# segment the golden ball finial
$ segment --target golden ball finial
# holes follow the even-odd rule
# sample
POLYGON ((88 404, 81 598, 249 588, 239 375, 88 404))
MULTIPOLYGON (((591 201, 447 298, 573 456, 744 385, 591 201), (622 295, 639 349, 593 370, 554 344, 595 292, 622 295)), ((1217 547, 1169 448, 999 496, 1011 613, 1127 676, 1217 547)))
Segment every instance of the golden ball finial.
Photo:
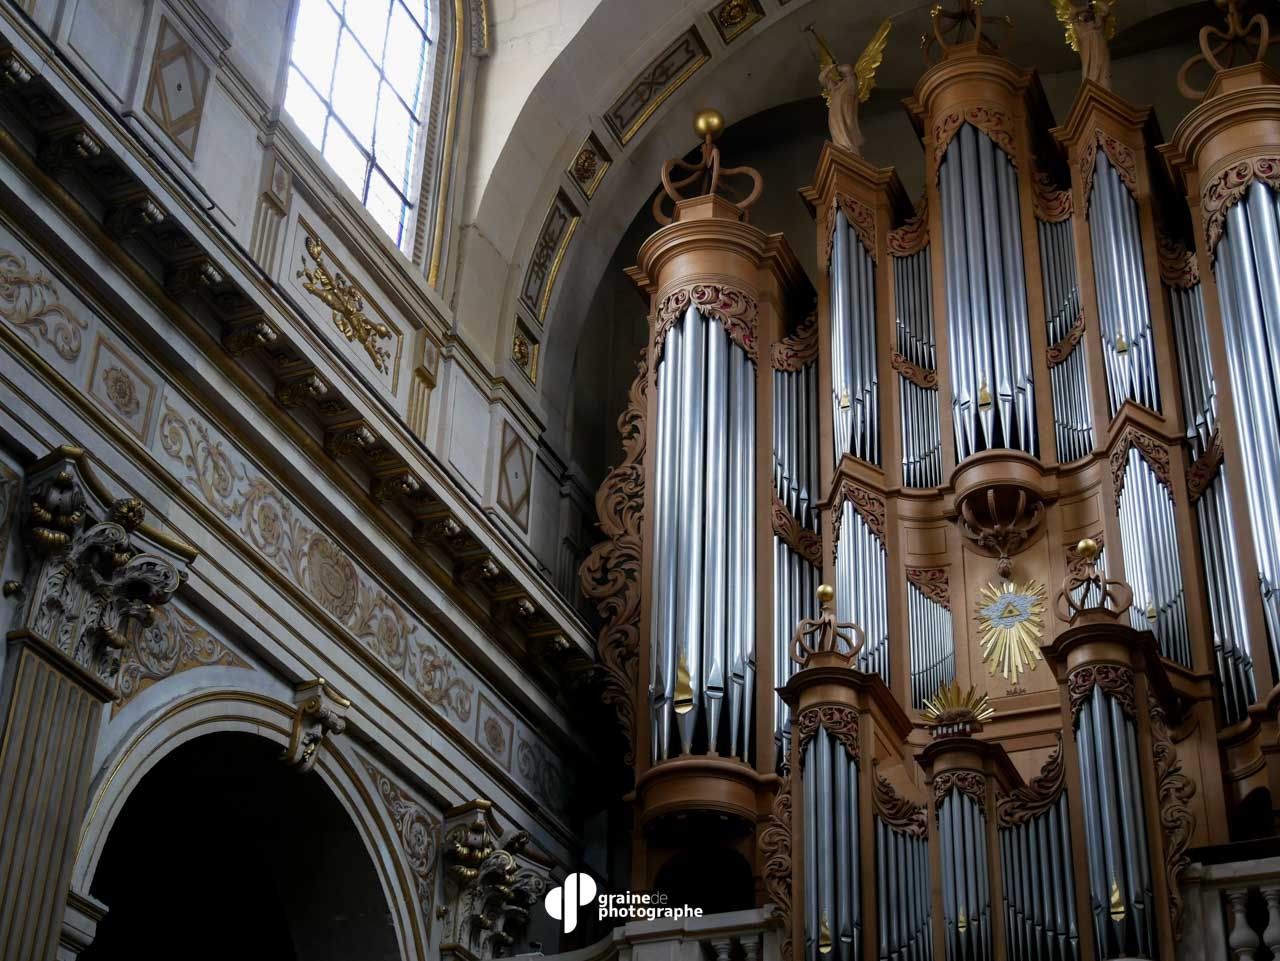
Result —
POLYGON ((1094 539, 1086 537, 1080 540, 1076 547, 1077 552, 1081 557, 1087 561, 1092 561, 1099 555, 1099 545, 1094 539))
POLYGON ((816 595, 819 601, 823 603, 827 603, 833 600, 834 596, 834 588, 828 584, 820 584, 816 590, 816 595))
POLYGON ((708 108, 696 112, 694 119, 694 129, 699 137, 711 136, 713 138, 717 137, 722 131, 724 127, 724 117, 718 110, 708 108))

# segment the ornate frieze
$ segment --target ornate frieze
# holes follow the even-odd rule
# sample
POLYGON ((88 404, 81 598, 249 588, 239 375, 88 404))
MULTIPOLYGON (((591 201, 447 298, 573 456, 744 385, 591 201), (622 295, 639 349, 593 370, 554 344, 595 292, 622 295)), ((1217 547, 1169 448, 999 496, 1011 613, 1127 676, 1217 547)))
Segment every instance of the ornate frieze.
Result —
POLYGON ((430 931, 436 913, 434 909, 441 834, 441 822, 392 780, 390 776, 366 760, 364 766, 374 784, 397 836, 405 863, 411 875, 426 929, 430 931))
POLYGON ((1176 289, 1189 289, 1196 286, 1200 281, 1198 261, 1194 251, 1189 249, 1178 240, 1162 232, 1157 232, 1159 268, 1162 282, 1167 286, 1176 289))
POLYGON ((793 372, 801 370, 805 365, 814 361, 818 355, 817 332, 817 317, 815 313, 810 315, 799 326, 794 333, 774 343, 770 350, 771 365, 774 370, 793 372))
POLYGON ((1017 162, 1012 120, 1006 112, 992 107, 979 105, 960 110, 951 111, 936 121, 932 132, 933 150, 931 160, 933 173, 936 177, 948 147, 964 123, 969 123, 987 135, 996 146, 1006 154, 1013 163, 1017 162))
POLYGON ((41 270, 30 268, 24 258, 9 250, 0 250, 0 315, 32 343, 37 350, 50 349, 65 362, 74 362, 80 357, 84 333, 88 328, 87 321, 61 302, 59 292, 52 279, 41 270))
POLYGON ((704 316, 717 320, 724 326, 732 341, 744 350, 754 363, 757 358, 757 300, 753 294, 727 284, 695 283, 677 289, 665 295, 658 308, 655 335, 655 357, 661 358, 662 348, 667 334, 683 316, 689 306, 695 306, 704 316))
POLYGON ((618 422, 624 455, 622 462, 607 475, 595 497, 599 524, 605 540, 593 547, 580 568, 579 577, 584 594, 595 603, 603 622, 597 639, 602 672, 602 700, 617 712, 625 744, 625 764, 634 762, 636 705, 633 698, 637 682, 641 584, 640 580, 644 502, 644 461, 647 401, 648 367, 642 353, 629 394, 629 403, 618 422))
POLYGON ((843 193, 837 193, 825 219, 825 232, 826 240, 822 262, 829 266, 834 245, 834 232, 837 221, 835 215, 837 211, 841 212, 873 262, 877 261, 876 228, 874 210, 866 204, 843 193))
POLYGON ((896 350, 891 353, 891 367, 905 379, 924 389, 937 389, 937 371, 913 364, 907 357, 896 350))
POLYGON ((1213 256, 1225 230, 1227 214, 1230 208, 1240 201, 1253 183, 1257 180, 1267 184, 1274 190, 1280 190, 1280 157, 1261 157, 1249 160, 1243 160, 1229 167, 1207 182, 1202 189, 1201 206, 1204 218, 1206 250, 1213 256))
POLYGON ((820 727, 824 729, 844 747, 848 756, 855 761, 860 760, 860 747, 858 739, 859 725, 859 714, 854 708, 832 705, 823 705, 806 709, 796 718, 796 730, 798 738, 798 749, 802 771, 804 765, 805 749, 820 727))
POLYGON ((113 715, 144 691, 157 682, 195 668, 216 666, 245 669, 251 667, 246 661, 202 627, 175 603, 156 609, 154 622, 122 649, 116 683, 117 699, 113 706, 113 715))
POLYGON ((832 527, 833 545, 838 545, 843 515, 843 507, 846 502, 852 504, 874 535, 882 541, 884 540, 885 513, 885 502, 882 497, 858 485, 847 478, 842 478, 830 512, 832 527))
POLYGON ((441 943, 442 958, 475 961, 503 956, 523 934, 534 906, 542 901, 549 885, 549 866, 531 856, 529 833, 520 831, 508 834, 499 826, 489 801, 478 799, 447 812, 442 849, 445 868, 445 902, 441 909, 445 927, 441 943))
POLYGON ((1094 686, 1099 687, 1120 704, 1125 714, 1131 718, 1136 717, 1134 675, 1131 668, 1114 664, 1099 664, 1079 667, 1068 675, 1068 690, 1073 728, 1078 724, 1080 711, 1085 699, 1091 696, 1094 686))
POLYGON ((1189 803, 1197 791, 1194 782, 1184 773, 1169 731, 1166 712, 1152 693, 1148 690, 1148 706, 1151 719, 1152 746, 1164 848, 1164 869, 1169 896, 1172 925, 1175 937, 1180 939, 1184 906, 1179 883, 1180 876, 1190 862, 1188 851, 1195 829, 1196 820, 1189 803))
POLYGON ((300 773, 309 772, 315 765, 319 748, 328 736, 342 734, 346 728, 346 714, 351 705, 350 701, 333 690, 322 677, 299 685, 295 689, 295 712, 289 743, 282 756, 283 760, 300 773))
POLYGON ((951 610, 949 583, 949 573, 947 568, 929 568, 907 567, 906 574, 908 581, 916 586, 926 597, 948 610, 951 610))

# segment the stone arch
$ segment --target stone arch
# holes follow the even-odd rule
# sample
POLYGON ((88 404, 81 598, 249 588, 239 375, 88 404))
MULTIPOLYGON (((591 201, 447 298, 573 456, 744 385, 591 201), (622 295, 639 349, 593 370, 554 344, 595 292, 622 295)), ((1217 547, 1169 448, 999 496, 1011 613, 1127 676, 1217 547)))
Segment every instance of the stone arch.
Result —
MULTIPOLYGON (((88 893, 112 830, 130 797, 154 767, 178 748, 205 735, 220 733, 249 734, 285 748, 289 740, 295 706, 257 691, 216 689, 201 691, 179 699, 159 710, 112 750, 94 781, 88 809, 78 837, 71 882, 72 892, 88 893)), ((400 956, 406 959, 427 956, 430 933, 416 894, 414 877, 404 858, 394 826, 389 823, 372 784, 352 746, 342 738, 327 738, 311 773, 299 777, 318 776, 343 809, 369 857, 393 923, 400 956)))

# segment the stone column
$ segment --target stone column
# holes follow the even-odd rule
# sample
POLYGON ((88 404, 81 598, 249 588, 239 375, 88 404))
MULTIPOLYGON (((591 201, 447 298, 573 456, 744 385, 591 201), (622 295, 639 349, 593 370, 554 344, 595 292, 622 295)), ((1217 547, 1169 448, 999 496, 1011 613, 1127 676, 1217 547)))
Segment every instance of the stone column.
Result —
MULTIPOLYGON (((181 582, 195 551, 144 525, 145 511, 138 499, 109 497, 94 479, 82 451, 62 448, 35 464, 29 473, 24 505, 26 564, 14 627, 7 635, 8 650, 3 690, 3 731, 0 742, 0 957, 44 961, 60 950, 70 871, 89 793, 92 760, 105 704, 113 700, 120 648, 151 622, 155 605, 167 602, 181 582)), ((86 900, 85 918, 95 924, 103 908, 86 900)), ((73 935, 67 948, 73 957, 82 946, 73 935)), ((91 926, 77 925, 75 930, 92 936, 91 926)))

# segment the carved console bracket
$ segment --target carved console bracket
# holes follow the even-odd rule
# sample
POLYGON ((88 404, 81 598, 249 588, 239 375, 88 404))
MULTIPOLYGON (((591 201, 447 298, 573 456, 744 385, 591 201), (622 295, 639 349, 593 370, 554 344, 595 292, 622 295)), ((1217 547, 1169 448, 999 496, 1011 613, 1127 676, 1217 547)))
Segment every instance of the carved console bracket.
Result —
POLYGON ((281 759, 300 773, 310 772, 317 761, 319 748, 327 736, 342 734, 346 728, 346 714, 352 703, 334 691, 322 677, 298 685, 295 689, 295 713, 289 742, 281 759))

